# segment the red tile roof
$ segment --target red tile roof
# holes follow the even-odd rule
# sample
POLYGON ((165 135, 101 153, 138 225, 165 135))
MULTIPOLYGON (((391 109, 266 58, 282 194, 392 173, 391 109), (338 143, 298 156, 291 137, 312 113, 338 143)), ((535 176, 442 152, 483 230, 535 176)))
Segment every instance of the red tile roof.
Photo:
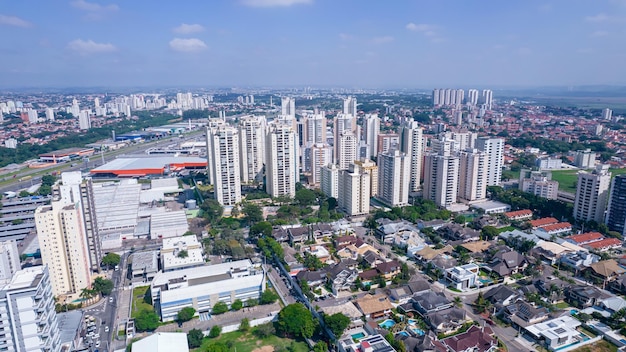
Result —
POLYGON ((566 238, 571 240, 577 243, 587 243, 597 241, 604 239, 604 237, 601 233, 597 232, 589 232, 587 233, 586 233, 575 235, 570 236, 566 238))
POLYGON ((559 222, 558 220, 552 217, 547 217, 549 218, 542 218, 535 220, 530 221, 530 223, 533 228, 546 226, 548 225, 555 224, 559 222))
POLYGON ((595 249, 599 249, 611 247, 618 247, 622 245, 622 241, 619 240, 615 238, 608 238, 602 240, 589 243, 585 246, 595 249))
POLYGON ((522 209, 524 210, 519 210, 515 211, 507 212, 504 214, 509 218, 513 218, 527 216, 532 216, 533 214, 531 210, 527 209, 522 209))
POLYGON ((547 232, 558 231, 563 230, 567 230, 572 228, 572 226, 570 223, 566 222, 562 222, 560 223, 544 226, 541 228, 547 232))

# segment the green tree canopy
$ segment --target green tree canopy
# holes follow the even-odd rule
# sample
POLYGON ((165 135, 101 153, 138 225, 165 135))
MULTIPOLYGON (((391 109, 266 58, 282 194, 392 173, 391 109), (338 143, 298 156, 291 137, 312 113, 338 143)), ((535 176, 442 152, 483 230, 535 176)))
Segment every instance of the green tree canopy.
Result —
POLYGON ((270 222, 264 221, 260 221, 251 226, 250 231, 250 235, 253 236, 271 236, 272 232, 272 226, 270 222))
POLYGON ((336 313, 332 315, 324 315, 324 322, 333 333, 337 339, 341 336, 350 323, 350 319, 345 315, 341 313, 336 313))
POLYGON ((203 334, 202 330, 193 328, 195 329, 190 330, 187 334, 188 347, 191 349, 200 347, 204 338, 204 334, 203 334))
POLYGON ((481 231, 482 239, 486 241, 489 241, 497 237, 499 233, 497 228, 493 226, 484 226, 481 231))
POLYGON ((200 206, 200 208, 203 212, 203 217, 211 223, 213 224, 217 223, 220 219, 223 213, 223 208, 216 199, 209 198, 204 201, 200 206))
POLYGON ((108 267, 109 268, 119 265, 121 261, 121 257, 117 254, 112 252, 108 252, 102 259, 102 264, 108 267))
POLYGON ((250 323, 248 318, 246 317, 241 320, 239 328, 239 331, 245 332, 249 330, 250 328, 250 323))
POLYGON ((110 295, 114 287, 114 284, 112 280, 106 279, 102 277, 97 277, 94 281, 92 285, 93 289, 97 292, 105 296, 106 296, 110 295))
POLYGON ((215 338, 219 336, 221 334, 222 330, 221 326, 217 325, 214 325, 210 330, 209 334, 209 338, 215 338))
POLYGON ((315 204, 317 199, 314 191, 304 188, 301 189, 297 191, 296 190, 295 201, 299 203, 298 204, 306 206, 315 204))
POLYGON ((313 348, 313 352, 327 352, 328 350, 328 346, 325 341, 320 341, 316 343, 313 348))
POLYGON ((135 326, 136 330, 140 332, 149 331, 153 331, 158 327, 159 323, 159 316, 152 310, 145 309, 140 311, 135 318, 135 326))
POLYGON ((243 206, 242 212, 244 215, 245 219, 248 223, 249 224, 253 224, 258 222, 263 221, 263 214, 262 210, 260 206, 256 204, 247 202, 243 206))
POLYGON ((243 303, 240 299, 236 299, 231 305, 231 309, 235 311, 237 311, 243 308, 243 303))
POLYGON ((259 302, 262 305, 271 304, 277 301, 279 297, 278 296, 277 294, 270 290, 265 290, 261 295, 259 302))
POLYGON ((285 307, 279 312, 278 317, 277 325, 280 331, 285 335, 303 338, 308 338, 312 337, 316 327, 315 322, 311 313, 305 306, 300 303, 294 303, 296 304, 291 304, 285 307))
POLYGON ((228 307, 226 303, 219 301, 221 302, 217 302, 213 307, 211 313, 214 315, 219 315, 227 312, 228 311, 228 307))
POLYGON ((196 312, 196 310, 192 307, 186 307, 182 309, 177 313, 177 319, 176 319, 179 323, 183 323, 192 320, 196 312))

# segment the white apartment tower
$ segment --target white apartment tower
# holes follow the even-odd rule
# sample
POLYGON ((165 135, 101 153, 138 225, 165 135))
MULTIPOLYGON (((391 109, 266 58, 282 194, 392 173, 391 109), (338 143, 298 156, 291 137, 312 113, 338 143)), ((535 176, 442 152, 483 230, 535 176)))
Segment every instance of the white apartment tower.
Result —
POLYGON ((475 149, 470 149, 459 153, 459 166, 458 197, 463 201, 469 203, 486 199, 486 167, 486 154, 475 149))
POLYGON ((10 281, 13 274, 21 269, 19 254, 16 240, 8 240, 0 242, 0 284, 10 281))
POLYGON ((467 103, 472 106, 476 106, 478 104, 479 98, 479 91, 476 89, 470 89, 468 90, 467 103))
POLYGON ((411 171, 410 156, 398 150, 394 150, 386 153, 379 154, 378 159, 378 177, 379 177, 377 198, 390 207, 395 207, 408 205, 409 187, 411 171))
POLYGON ((220 118, 210 118, 205 128, 206 143, 207 149, 207 184, 213 185, 215 180, 213 178, 213 173, 214 173, 213 169, 214 163, 212 159, 212 153, 210 151, 212 147, 211 132, 212 129, 215 129, 221 126, 226 126, 226 122, 220 118))
POLYGON ((35 351, 58 352, 62 350, 55 306, 54 296, 47 266, 34 266, 16 272, 8 283, 0 284, 0 345, 4 351, 18 352, 35 351))
POLYGON ((339 182, 339 170, 335 164, 331 163, 325 166, 320 169, 320 188, 323 193, 328 197, 332 197, 337 199, 339 194, 338 188, 339 182))
POLYGON ((55 120, 54 109, 52 108, 46 108, 45 112, 46 118, 49 121, 53 121, 55 120))
POLYGON ((368 214, 370 205, 370 174, 363 172, 356 164, 350 164, 347 170, 343 170, 339 171, 338 203, 338 207, 348 215, 351 216, 368 214))
POLYGON ((326 118, 324 112, 317 114, 310 114, 304 117, 304 129, 303 144, 305 145, 308 143, 327 143, 326 130, 326 118))
POLYGON ((240 118, 239 127, 239 145, 240 159, 241 182, 246 183, 250 183, 258 181, 262 178, 262 174, 265 155, 265 139, 266 121, 265 116, 258 116, 248 115, 240 118))
POLYGON ((358 158, 357 149, 358 143, 358 139, 356 135, 350 131, 344 131, 340 133, 339 138, 337 142, 337 154, 336 158, 339 169, 342 170, 348 169, 349 164, 358 158))
POLYGON ((439 154, 427 154, 424 161, 424 174, 423 197, 431 200, 435 202, 437 206, 449 209, 453 204, 457 203, 459 171, 460 162, 459 158, 448 153, 443 153, 439 154))
POLYGON ((281 100, 281 115, 286 116, 288 116, 294 119, 295 119, 295 98, 289 97, 282 97, 281 100))
POLYGON ((612 119, 612 115, 613 111, 611 109, 607 108, 605 108, 604 110, 603 108, 602 119, 605 120, 610 120, 612 119))
POLYGON ((599 223, 604 223, 604 214, 608 203, 609 189, 611 182, 611 175, 609 171, 609 165, 598 165, 592 173, 582 171, 578 172, 578 176, 577 189, 575 198, 573 214, 575 219, 581 221, 595 221, 599 223))
POLYGON ((63 201, 53 201, 50 205, 37 208, 35 212, 35 222, 43 264, 48 266, 50 273, 53 295, 59 297, 67 297, 70 301, 79 298, 81 291, 91 286, 91 265, 86 233, 81 209, 79 204, 67 204, 63 201))
POLYGON ((481 137, 476 140, 475 145, 477 149, 483 152, 487 155, 486 173, 487 177, 487 186, 495 186, 500 185, 503 165, 504 161, 504 139, 498 138, 481 137))
POLYGON ((488 90, 486 89, 482 91, 482 101, 486 110, 492 110, 493 98, 493 94, 492 90, 488 90))
POLYGON ((79 114, 79 128, 82 130, 87 130, 91 128, 91 121, 88 110, 81 110, 79 114))
POLYGON ((364 172, 370 174, 370 196, 373 197, 377 196, 378 192, 378 167, 376 163, 369 159, 363 159, 361 160, 355 160, 354 163, 356 165, 364 172))
POLYGON ((334 133, 333 139, 334 147, 334 154, 335 162, 338 163, 339 151, 339 142, 341 135, 344 131, 351 132, 357 137, 357 126, 355 117, 353 115, 345 114, 338 114, 334 119, 333 133, 334 133))
POLYGON ((400 142, 401 151, 410 157, 410 179, 409 188, 411 192, 418 192, 421 188, 421 178, 423 154, 423 130, 416 121, 412 120, 413 121, 408 121, 401 127, 401 144, 400 142))
POLYGON ((357 101, 356 97, 348 97, 343 100, 343 113, 345 114, 349 114, 356 118, 357 114, 357 101))
POLYGON ((298 153, 298 143, 294 129, 291 125, 282 123, 271 123, 266 138, 266 185, 267 193, 274 197, 284 196, 295 197, 295 185, 299 180, 298 153))
POLYGON ((305 155, 305 159, 309 165, 308 168, 311 176, 310 181, 311 184, 319 184, 321 180, 321 168, 330 163, 332 163, 332 148, 330 145, 319 143, 320 144, 315 144, 310 147, 306 149, 305 155))
POLYGON ((378 152, 378 135, 380 132, 380 119, 377 114, 366 114, 363 121, 364 131, 364 139, 366 143, 367 147, 367 157, 369 158, 376 157, 378 152))
POLYGON ((212 170, 213 174, 211 178, 214 180, 214 191, 215 197, 220 204, 224 206, 232 206, 241 202, 241 176, 240 165, 239 140, 238 130, 230 126, 221 126, 210 130, 210 136, 209 140, 211 144, 207 150, 207 154, 211 152, 212 170))

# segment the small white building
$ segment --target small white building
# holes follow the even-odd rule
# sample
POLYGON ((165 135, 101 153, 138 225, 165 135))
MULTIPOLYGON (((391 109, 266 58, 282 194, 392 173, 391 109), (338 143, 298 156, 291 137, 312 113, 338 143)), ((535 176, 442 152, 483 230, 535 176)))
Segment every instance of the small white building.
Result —
POLYGON ((478 281, 478 276, 480 269, 476 264, 471 263, 451 268, 445 271, 445 278, 452 283, 452 286, 459 290, 463 291, 476 286, 478 281))
POLYGON ((134 352, 189 352, 189 350, 186 333, 178 332, 173 333, 171 332, 157 332, 133 343, 131 351, 134 352))
POLYGON ((548 350, 553 351, 564 348, 570 345, 582 346, 586 342, 590 342, 590 337, 575 329, 581 325, 580 321, 568 315, 539 323, 526 327, 525 329, 536 341, 545 340, 545 346, 548 350))
POLYGON ((193 267, 201 266, 205 264, 202 247, 195 235, 190 235, 188 236, 173 237, 163 239, 162 248, 160 252, 161 266, 163 271, 165 272, 193 267))

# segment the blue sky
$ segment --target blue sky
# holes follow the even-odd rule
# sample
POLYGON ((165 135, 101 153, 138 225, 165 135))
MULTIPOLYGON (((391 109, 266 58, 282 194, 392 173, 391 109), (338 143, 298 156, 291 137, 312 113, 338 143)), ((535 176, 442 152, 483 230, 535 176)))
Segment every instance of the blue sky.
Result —
POLYGON ((0 87, 42 86, 309 86, 378 87, 531 86, 597 84, 626 85, 626 0, 560 0, 556 1, 512 0, 383 1, 357 0, 233 0, 229 1, 103 0, 5 0, 0 2, 0 32, 3 39, 0 49, 0 87))

